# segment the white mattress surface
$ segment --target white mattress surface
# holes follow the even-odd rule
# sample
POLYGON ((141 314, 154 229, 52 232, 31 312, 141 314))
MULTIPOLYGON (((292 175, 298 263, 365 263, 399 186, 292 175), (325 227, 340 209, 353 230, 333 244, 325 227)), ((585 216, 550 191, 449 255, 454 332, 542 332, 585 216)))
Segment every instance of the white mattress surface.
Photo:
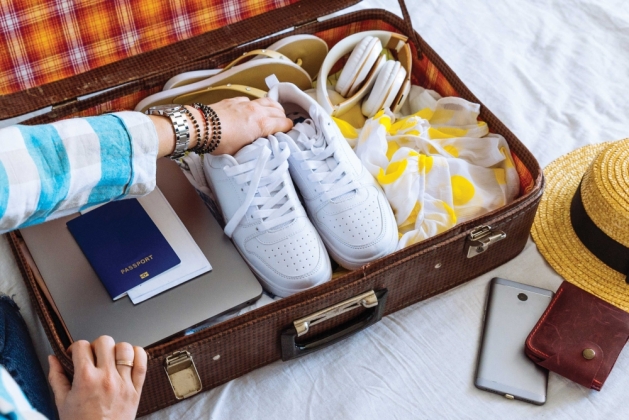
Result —
MULTIPOLYGON (((407 308, 343 342, 299 360, 271 364, 217 388, 145 417, 152 420, 165 419, 414 419, 443 418, 524 419, 541 417, 552 419, 626 419, 629 384, 629 350, 623 350, 602 392, 590 391, 551 372, 548 388, 548 403, 540 407, 477 390, 472 384, 480 336, 484 301, 489 280, 496 276, 555 290, 562 280, 545 262, 530 240, 522 254, 507 264, 453 290, 407 308)), ((469 88, 524 142, 543 165, 582 145, 629 137, 629 9, 625 1, 508 1, 454 0, 428 1, 406 0, 416 29, 455 71, 469 88)), ((6 240, 0 240, 0 292, 15 296, 42 361, 51 350, 31 304, 6 240)), ((351 9, 384 8, 400 14, 394 0, 366 0, 351 9)))

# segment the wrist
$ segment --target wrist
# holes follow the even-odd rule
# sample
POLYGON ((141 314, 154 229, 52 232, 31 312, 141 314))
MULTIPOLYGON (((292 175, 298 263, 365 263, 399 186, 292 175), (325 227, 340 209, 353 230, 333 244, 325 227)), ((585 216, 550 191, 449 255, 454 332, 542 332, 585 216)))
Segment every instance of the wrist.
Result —
POLYGON ((172 123, 168 117, 155 115, 149 115, 148 118, 150 118, 154 125, 156 130, 158 142, 158 153, 157 157, 159 158, 167 156, 173 153, 176 145, 174 132, 172 123))
MULTIPOLYGON (((176 143, 176 138, 172 122, 169 117, 157 115, 148 115, 155 127, 158 139, 158 158, 171 155, 175 151, 176 143)), ((184 106, 192 115, 199 125, 199 131, 197 131, 190 116, 186 114, 185 117, 188 124, 190 135, 190 139, 186 148, 189 150, 196 146, 198 142, 205 134, 205 128, 203 122, 203 117, 200 111, 190 106, 184 106)))
POLYGON ((191 150, 197 146, 198 142, 202 140, 205 133, 205 127, 203 114, 197 109, 191 106, 184 106, 192 116, 190 119, 190 115, 186 115, 189 124, 190 130, 190 140, 188 144, 187 150, 191 150), (195 122, 199 128, 198 131, 195 127, 195 122))

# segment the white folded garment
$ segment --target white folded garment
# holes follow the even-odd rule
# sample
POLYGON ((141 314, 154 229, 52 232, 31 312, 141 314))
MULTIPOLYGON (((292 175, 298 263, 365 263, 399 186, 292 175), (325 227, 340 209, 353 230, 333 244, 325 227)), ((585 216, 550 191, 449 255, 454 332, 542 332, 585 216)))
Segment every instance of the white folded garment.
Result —
POLYGON ((355 129, 342 120, 335 120, 365 166, 381 185, 395 213, 400 238, 398 249, 423 240, 449 229, 457 224, 474 218, 512 202, 519 193, 520 182, 507 142, 501 135, 489 134, 487 123, 478 121, 480 106, 456 97, 441 98, 437 93, 414 86, 405 110, 412 113, 407 117, 395 116, 388 111, 382 111, 366 121, 362 129, 355 129))

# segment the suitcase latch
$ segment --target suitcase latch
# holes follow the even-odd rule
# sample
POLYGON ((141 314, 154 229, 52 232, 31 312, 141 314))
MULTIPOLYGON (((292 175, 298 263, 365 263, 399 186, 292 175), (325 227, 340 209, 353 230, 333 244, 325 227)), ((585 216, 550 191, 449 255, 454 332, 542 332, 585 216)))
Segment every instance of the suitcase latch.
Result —
POLYGON ((180 400, 196 394, 201 391, 202 387, 201 380, 191 355, 187 350, 174 353, 166 358, 165 363, 165 370, 168 376, 170 384, 177 399, 180 400))
POLYGON ((492 230, 491 226, 483 225, 472 230, 468 235, 467 248, 467 257, 470 258, 485 252, 489 246, 507 237, 505 232, 498 230, 492 230))

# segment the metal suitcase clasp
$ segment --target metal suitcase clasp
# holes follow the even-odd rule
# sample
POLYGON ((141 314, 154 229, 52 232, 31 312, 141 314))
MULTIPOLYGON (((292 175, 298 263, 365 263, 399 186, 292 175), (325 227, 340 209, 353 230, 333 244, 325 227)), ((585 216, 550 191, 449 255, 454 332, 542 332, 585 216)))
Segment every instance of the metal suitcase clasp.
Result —
POLYGON ((308 316, 297 320, 293 322, 298 338, 306 334, 311 326, 313 326, 359 307, 372 308, 378 305, 378 299, 373 290, 336 304, 336 305, 317 312, 308 316))
POLYGON ((493 230, 489 225, 482 225, 472 230, 469 234, 467 240, 467 258, 471 258, 485 252, 489 246, 507 237, 506 233, 500 230, 493 230))
POLYGON ((165 370, 174 393, 178 400, 187 398, 200 392, 202 388, 202 383, 192 357, 188 351, 182 351, 174 353, 166 358, 165 363, 165 370))

